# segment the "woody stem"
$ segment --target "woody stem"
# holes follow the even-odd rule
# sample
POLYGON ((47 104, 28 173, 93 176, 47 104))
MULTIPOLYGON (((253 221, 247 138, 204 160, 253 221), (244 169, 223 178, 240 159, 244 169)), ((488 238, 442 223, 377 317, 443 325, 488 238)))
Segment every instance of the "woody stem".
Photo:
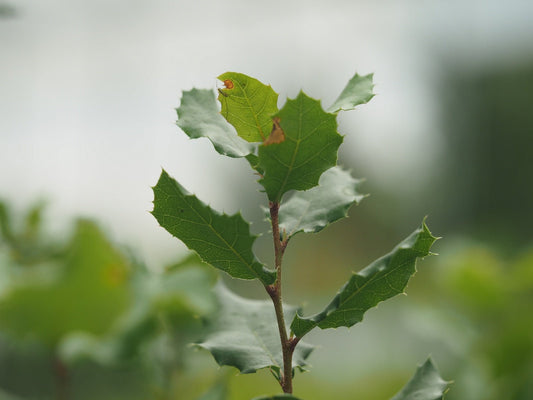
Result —
POLYGON ((277 275, 276 280, 273 284, 265 287, 272 300, 274 306, 280 337, 283 360, 283 371, 281 375, 280 384, 285 393, 292 393, 292 359, 294 350, 299 339, 293 339, 288 337, 284 316, 282 301, 282 260, 285 249, 287 245, 287 241, 282 239, 280 235, 279 224, 279 202, 270 202, 270 212, 273 236, 275 255, 275 263, 277 275))

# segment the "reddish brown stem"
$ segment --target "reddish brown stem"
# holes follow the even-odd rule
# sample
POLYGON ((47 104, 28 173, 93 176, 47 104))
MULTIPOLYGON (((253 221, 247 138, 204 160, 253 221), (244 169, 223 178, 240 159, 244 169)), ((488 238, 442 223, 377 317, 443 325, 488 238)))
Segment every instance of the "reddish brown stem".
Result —
POLYGON ((272 300, 275 310, 280 337, 283 359, 283 370, 281 374, 280 384, 284 393, 292 393, 292 359, 295 347, 299 340, 298 338, 289 338, 287 332, 284 316, 282 301, 282 260, 285 249, 287 245, 287 241, 280 236, 279 223, 279 202, 270 202, 270 212, 273 236, 275 255, 275 263, 277 275, 276 280, 273 285, 269 285, 265 287, 272 300))

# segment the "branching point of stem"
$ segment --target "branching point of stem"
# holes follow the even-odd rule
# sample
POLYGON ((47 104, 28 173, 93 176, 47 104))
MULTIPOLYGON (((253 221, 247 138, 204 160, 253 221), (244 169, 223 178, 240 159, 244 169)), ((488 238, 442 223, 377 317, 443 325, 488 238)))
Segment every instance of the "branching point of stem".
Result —
POLYGON ((275 257, 275 263, 277 275, 276 280, 274 284, 265 286, 266 291, 272 299, 275 310, 280 337, 283 360, 283 373, 281 374, 280 385, 285 393, 292 393, 292 359, 295 347, 299 339, 289 338, 287 333, 287 329, 285 323, 282 302, 282 261, 283 255, 288 243, 288 239, 280 237, 279 222, 279 202, 270 202, 269 204, 272 228, 275 257))

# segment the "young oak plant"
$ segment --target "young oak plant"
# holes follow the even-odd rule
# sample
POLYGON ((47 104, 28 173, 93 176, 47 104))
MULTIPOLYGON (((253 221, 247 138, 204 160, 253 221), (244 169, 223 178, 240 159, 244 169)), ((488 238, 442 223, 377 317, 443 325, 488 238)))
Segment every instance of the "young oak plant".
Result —
MULTIPOLYGON (((227 72, 218 77, 225 85, 218 90, 218 102, 214 90, 193 89, 184 92, 178 110, 178 126, 191 138, 208 138, 218 153, 233 158, 245 158, 258 177, 268 199, 268 212, 273 235, 275 264, 273 269, 267 268, 254 254, 252 249, 256 236, 251 234, 249 225, 240 214, 229 215, 216 211, 191 194, 163 170, 154 190, 154 208, 152 213, 161 226, 199 255, 203 261, 238 279, 257 279, 262 283, 272 302, 242 298, 220 284, 214 288, 221 309, 208 321, 206 336, 198 345, 210 351, 219 365, 235 366, 244 374, 268 367, 279 383, 284 394, 260 399, 293 399, 293 378, 296 370, 303 370, 313 347, 301 340, 307 333, 316 328, 350 327, 362 320, 365 312, 380 302, 403 292, 415 269, 415 260, 430 254, 430 248, 436 239, 424 223, 389 253, 350 277, 322 312, 309 316, 302 316, 295 307, 282 304, 282 272, 283 256, 292 237, 300 232, 315 233, 347 215, 349 208, 365 198, 357 191, 361 182, 337 165, 337 152, 344 138, 337 132, 337 114, 368 102, 373 96, 373 75, 361 76, 357 74, 351 79, 333 104, 324 111, 320 102, 300 92, 295 99, 288 99, 282 108, 278 110, 278 94, 269 86, 241 73, 227 72)), ((441 399, 448 384, 440 376, 429 358, 417 371, 411 380, 392 400, 409 399, 415 392, 420 400, 441 399)))

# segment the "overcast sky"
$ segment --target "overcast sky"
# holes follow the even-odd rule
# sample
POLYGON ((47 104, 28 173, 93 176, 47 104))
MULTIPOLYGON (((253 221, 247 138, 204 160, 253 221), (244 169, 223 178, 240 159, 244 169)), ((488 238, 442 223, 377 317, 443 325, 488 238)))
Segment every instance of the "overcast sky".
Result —
POLYGON ((176 241, 158 227, 150 214, 152 195, 150 187, 155 184, 162 166, 188 188, 217 208, 232 212, 239 208, 226 197, 228 190, 255 191, 257 187, 240 160, 226 159, 216 154, 206 140, 189 141, 174 124, 181 91, 192 87, 215 88, 218 74, 229 70, 246 73, 272 85, 280 94, 280 104, 286 96, 294 97, 300 89, 329 105, 355 71, 363 74, 374 72, 378 96, 368 105, 340 117, 340 132, 346 135, 344 153, 356 153, 372 170, 370 178, 390 185, 407 172, 422 170, 440 156, 437 122, 439 65, 445 60, 466 68, 509 62, 533 55, 533 1, 466 1, 429 2, 419 1, 282 1, 256 2, 248 0, 213 1, 55 0, 11 0, 16 15, 0 18, 0 196, 22 207, 39 197, 50 199, 50 215, 58 223, 79 214, 98 218, 121 241, 136 246, 143 257, 158 262, 161 251, 176 248, 176 241))

